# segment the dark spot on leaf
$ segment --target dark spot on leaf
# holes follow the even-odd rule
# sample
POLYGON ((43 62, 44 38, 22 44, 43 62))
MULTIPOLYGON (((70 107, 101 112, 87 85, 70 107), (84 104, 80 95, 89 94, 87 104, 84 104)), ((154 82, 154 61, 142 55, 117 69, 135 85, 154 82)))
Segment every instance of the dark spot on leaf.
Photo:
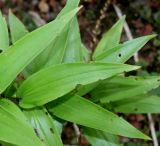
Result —
POLYGON ((111 120, 112 123, 113 121, 113 119, 109 119, 111 120))
POLYGON ((39 134, 37 129, 35 127, 34 130, 37 136, 39 137, 39 134))
POLYGON ((160 79, 157 80, 159 83, 160 79))
POLYGON ((58 105, 60 103, 56 102, 55 101, 55 105, 58 105))
POLYGON ((120 53, 117 55, 120 57, 123 55, 120 53))
POLYGON ((138 78, 135 78, 135 80, 138 80, 138 78))
POLYGON ((138 111, 138 108, 135 108, 134 111, 138 111))
POLYGON ((48 115, 48 112, 45 112, 46 115, 48 115))
POLYGON ((50 130, 53 135, 54 133, 54 131, 51 127, 50 130))
POLYGON ((0 48, 0 53, 2 53, 2 50, 0 48))
POLYGON ((44 139, 41 139, 42 142, 44 142, 44 139))
POLYGON ((126 71, 122 72, 125 74, 128 72, 126 71))

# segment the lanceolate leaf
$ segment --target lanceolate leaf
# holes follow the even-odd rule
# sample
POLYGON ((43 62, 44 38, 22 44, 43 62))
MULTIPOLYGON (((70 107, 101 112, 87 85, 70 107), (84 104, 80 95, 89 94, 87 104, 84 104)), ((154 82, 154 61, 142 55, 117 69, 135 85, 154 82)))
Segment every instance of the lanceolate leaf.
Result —
POLYGON ((103 37, 100 41, 94 52, 93 57, 94 60, 96 60, 98 56, 103 54, 105 51, 110 49, 118 45, 120 40, 122 29, 124 24, 125 16, 124 16, 114 25, 113 26, 110 30, 105 33, 103 37))
POLYGON ((3 17, 1 11, 0 14, 0 52, 1 50, 5 50, 7 47, 8 49, 9 43, 8 29, 7 24, 5 18, 3 17))
POLYGON ((60 18, 61 17, 70 11, 74 9, 76 8, 74 7, 77 7, 80 1, 81 0, 67 0, 67 2, 65 6, 58 15, 57 18, 60 18))
POLYGON ((101 83, 101 81, 98 81, 90 84, 84 85, 86 86, 81 86, 78 88, 77 89, 77 93, 76 94, 81 96, 85 95, 91 91, 101 83))
POLYGON ((35 131, 38 137, 42 140, 45 145, 46 146, 63 146, 61 139, 60 134, 57 129, 54 119, 50 116, 46 109, 42 108, 29 110, 28 111, 24 111, 25 114, 35 131))
POLYGON ((12 46, 2 53, 0 55, 0 93, 2 93, 8 86, 24 68, 40 53, 54 40, 68 23, 74 16, 78 10, 79 9, 76 9, 71 12, 67 14, 63 17, 52 22, 28 34, 18 41, 12 46), (54 33, 54 36, 53 37, 49 37, 47 36, 52 36, 54 33), (10 69, 9 71, 7 70, 10 69))
POLYGON ((96 61, 105 62, 123 63, 127 61, 130 58, 139 50, 151 39, 155 37, 157 35, 148 35, 150 36, 146 36, 134 39, 130 41, 128 41, 113 48, 107 50, 106 49, 104 53, 99 56, 95 59, 96 61))
POLYGON ((90 58, 91 51, 88 50, 85 46, 86 45, 81 44, 82 56, 84 62, 89 62, 90 58))
POLYGON ((89 128, 83 128, 83 134, 85 137, 89 142, 92 146, 120 146, 118 143, 118 137, 114 135, 109 134, 105 132, 100 131, 95 129, 89 128))
POLYGON ((9 12, 9 23, 11 35, 12 42, 13 44, 18 40, 27 34, 29 32, 27 30, 21 21, 10 11, 9 12))
POLYGON ((79 29, 77 18, 74 18, 69 28, 68 36, 67 41, 65 52, 63 59, 63 62, 79 62, 83 61, 82 54, 81 41, 79 29))
POLYGON ((74 89, 79 84, 84 85, 92 83, 102 79, 105 79, 111 77, 124 71, 129 71, 139 68, 136 66, 134 66, 122 64, 118 64, 96 63, 92 63, 88 64, 80 63, 70 63, 68 64, 64 64, 58 65, 44 69, 38 72, 30 77, 25 81, 23 83, 20 87, 17 93, 17 96, 22 98, 21 105, 21 106, 25 108, 29 108, 42 105, 56 99, 66 94, 74 89))
MULTIPOLYGON (((68 25, 65 30, 64 30, 62 34, 57 40, 54 46, 54 50, 52 57, 51 56, 49 61, 48 61, 46 66, 50 66, 54 64, 59 64, 63 62, 78 62, 82 61, 81 50, 81 40, 80 35, 79 28, 76 16, 68 25), (56 50, 56 54, 55 52, 56 50)), ((76 8, 78 5, 80 1, 81 0, 67 0, 67 4, 57 17, 57 19, 61 18, 64 14, 76 8)))
POLYGON ((27 120, 23 114, 16 105, 9 101, 4 99, 1 99, 0 102, 0 116, 1 114, 0 123, 0 140, 5 142, 13 144, 19 146, 44 146, 42 142, 40 141, 36 135, 33 130, 28 123, 27 120))
POLYGON ((112 106, 116 112, 127 113, 160 113, 160 97, 156 96, 142 95, 138 95, 140 96, 133 97, 128 99, 122 100, 115 102, 112 103, 112 106))
MULTIPOLYGON (((63 62, 79 62, 81 61, 80 50, 81 41, 79 33, 79 27, 78 25, 76 15, 65 27, 63 30, 56 39, 56 40, 51 43, 39 56, 37 56, 35 60, 27 68, 27 69, 30 75, 41 69, 45 67, 48 67, 54 65, 59 64, 63 62)), ((60 19, 65 14, 78 7, 79 1, 80 0, 68 0, 66 5, 64 8, 57 17, 56 19, 60 19)))
POLYGON ((160 84, 160 77, 152 76, 154 77, 136 77, 132 76, 128 77, 118 76, 111 79, 103 81, 91 92, 92 98, 93 101, 97 101, 99 100, 103 103, 119 100, 127 98, 131 98, 131 97, 147 93, 153 89, 157 88, 160 84))
POLYGON ((73 96, 69 96, 63 97, 49 104, 49 108, 48 106, 50 112, 53 112, 53 114, 60 118, 68 121, 73 122, 77 124, 96 129, 113 134, 130 137, 134 138, 138 138, 149 139, 148 137, 140 132, 124 120, 116 115, 108 111, 93 103, 88 100, 81 97, 77 95, 73 96))

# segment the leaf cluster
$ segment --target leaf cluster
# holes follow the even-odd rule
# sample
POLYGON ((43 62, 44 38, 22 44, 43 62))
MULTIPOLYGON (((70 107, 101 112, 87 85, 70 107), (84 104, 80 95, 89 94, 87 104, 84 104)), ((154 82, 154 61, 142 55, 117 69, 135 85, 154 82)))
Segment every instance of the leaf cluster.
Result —
POLYGON ((121 117, 117 116, 116 113, 160 113, 160 97, 153 95, 150 91, 156 88, 160 85, 160 77, 156 76, 143 77, 133 76, 125 77, 123 73, 139 69, 139 66, 124 64, 129 59, 147 43, 151 39, 155 37, 155 35, 144 36, 121 44, 120 40, 122 29, 124 24, 125 16, 124 16, 114 24, 112 28, 105 33, 95 49, 90 60, 90 55, 87 49, 84 45, 81 40, 78 23, 76 15, 80 8, 78 8, 79 0, 68 0, 66 5, 55 20, 31 32, 29 32, 19 19, 10 11, 9 14, 9 26, 11 39, 10 41, 8 27, 5 18, 0 13, 0 47, 2 51, 0 55, 0 92, 1 96, 0 103, 0 140, 3 146, 62 146, 61 134, 64 122, 67 121, 80 125, 83 130, 83 134, 92 146, 116 146, 120 145, 116 136, 117 135, 133 138, 137 138, 149 140, 150 138, 135 128, 121 117))

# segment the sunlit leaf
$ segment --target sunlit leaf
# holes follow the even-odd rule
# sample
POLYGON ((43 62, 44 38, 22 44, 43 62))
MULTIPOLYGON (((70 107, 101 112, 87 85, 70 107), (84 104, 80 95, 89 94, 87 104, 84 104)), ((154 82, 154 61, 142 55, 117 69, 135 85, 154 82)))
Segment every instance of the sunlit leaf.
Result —
POLYGON ((56 126, 56 124, 54 120, 47 111, 46 109, 42 108, 36 108, 38 109, 27 110, 29 111, 24 111, 24 113, 28 119, 36 133, 38 137, 42 140, 45 145, 46 146, 63 146, 60 135, 56 126))
POLYGON ((128 77, 118 76, 111 79, 103 81, 91 92, 93 102, 94 101, 99 101, 99 100, 103 103, 119 100, 127 98, 131 98, 131 97, 139 95, 144 94, 160 86, 160 77, 153 76, 149 77, 136 77, 132 76, 128 77))
POLYGON ((118 143, 118 137, 114 135, 109 134, 105 132, 89 128, 83 128, 83 134, 85 137, 89 142, 92 146, 120 146, 118 143))
POLYGON ((130 71, 136 69, 140 67, 122 64, 94 63, 87 64, 81 63, 70 63, 68 64, 62 64, 47 68, 40 71, 36 73, 23 82, 19 89, 18 88, 17 96, 22 98, 21 105, 21 106, 25 108, 29 108, 42 105, 47 103, 60 97, 68 93, 73 90, 76 86, 80 84, 82 85, 86 85, 97 81, 100 80, 108 78, 125 71, 130 71))
POLYGON ((155 37, 157 35, 148 35, 150 36, 146 36, 134 39, 130 41, 128 41, 113 48, 111 48, 107 50, 104 51, 103 54, 102 54, 95 59, 96 61, 105 62, 123 63, 127 61, 129 59, 139 50, 151 39, 155 37))
POLYGON ((9 40, 8 29, 6 21, 4 17, 3 18, 1 11, 0 14, 0 52, 2 50, 6 50, 4 49, 8 48, 9 44, 9 40))
POLYGON ((138 95, 140 96, 133 97, 128 99, 122 100, 115 102, 112 103, 112 106, 116 112, 127 113, 160 113, 160 97, 156 96, 144 95, 138 95))
POLYGON ((89 51, 82 43, 81 46, 82 54, 82 58, 85 62, 89 62, 90 58, 91 51, 89 51))
POLYGON ((10 11, 9 12, 9 23, 11 35, 12 42, 13 44, 18 40, 27 34, 29 32, 27 30, 21 21, 10 11))
POLYGON ((60 98, 57 100, 49 104, 49 108, 48 106, 50 112, 53 112, 54 115, 60 118, 68 121, 73 122, 77 124, 96 129, 101 130, 108 133, 113 134, 129 137, 136 138, 149 139, 148 136, 147 136, 143 134, 124 120, 116 115, 91 102, 88 100, 77 95, 73 96, 68 95, 68 96, 60 98))
POLYGON ((98 44, 98 45, 95 50, 93 55, 93 59, 96 60, 98 56, 102 55, 103 53, 112 48, 118 45, 120 40, 121 35, 123 26, 124 24, 125 16, 124 16, 118 21, 116 22, 118 23, 114 23, 116 24, 112 26, 112 28, 107 31, 103 36, 103 37, 98 44))
POLYGON ((59 34, 68 23, 75 15, 78 10, 79 9, 76 9, 69 13, 68 13, 63 17, 52 22, 32 32, 25 36, 21 39, 17 41, 14 45, 10 47, 2 53, 0 55, 0 93, 2 93, 16 77, 31 61, 49 45, 59 34), (47 36, 52 36, 54 33, 54 36, 53 37, 49 37, 47 36), (8 70, 9 68, 9 72, 8 70))
MULTIPOLYGON (((43 68, 58 64, 60 64, 63 62, 78 62, 82 61, 81 52, 81 40, 79 30, 79 28, 76 16, 65 26, 65 27, 63 30, 55 40, 39 55, 34 60, 27 68, 27 72, 29 75, 34 73, 42 69, 43 68)), ((65 14, 78 7, 79 1, 80 0, 68 0, 65 7, 62 10, 59 14, 56 19, 61 19, 64 15, 65 14)))
POLYGON ((0 102, 0 117, 1 115, 0 122, 0 140, 5 142, 13 144, 19 146, 44 146, 43 144, 38 138, 31 127, 27 121, 27 120, 23 114, 17 106, 10 101, 3 99, 1 99, 0 102))

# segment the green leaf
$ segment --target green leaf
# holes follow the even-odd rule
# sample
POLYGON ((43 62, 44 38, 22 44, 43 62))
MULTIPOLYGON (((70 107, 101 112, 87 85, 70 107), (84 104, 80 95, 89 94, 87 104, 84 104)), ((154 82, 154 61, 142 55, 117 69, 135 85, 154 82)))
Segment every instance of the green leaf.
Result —
POLYGON ((4 146, 15 146, 17 145, 13 145, 5 142, 0 142, 1 145, 4 146))
POLYGON ((21 21, 10 11, 9 12, 9 23, 11 35, 12 42, 13 44, 18 40, 27 34, 29 32, 27 30, 21 21))
POLYGON ((105 103, 113 101, 115 101, 127 98, 131 98, 131 97, 139 95, 144 94, 160 86, 160 77, 155 76, 147 77, 136 77, 132 76, 128 77, 118 76, 111 79, 102 81, 91 93, 92 97, 92 101, 96 101, 100 100, 101 103, 105 103))
POLYGON ((67 0, 67 2, 65 6, 58 15, 57 18, 60 18, 61 17, 70 11, 74 9, 76 8, 74 7, 77 7, 80 1, 81 0, 67 0))
POLYGON ((122 64, 118 64, 96 63, 92 63, 88 64, 80 63, 70 63, 68 64, 62 64, 47 68, 40 71, 36 73, 23 82, 19 89, 18 88, 17 96, 22 98, 21 105, 24 108, 31 108, 37 106, 43 105, 64 95, 68 93, 74 89, 79 84, 84 85, 92 83, 97 81, 101 79, 105 79, 111 77, 124 71, 130 71, 136 69, 140 67, 122 64))
POLYGON ((117 22, 117 23, 113 25, 111 29, 105 33, 103 37, 98 44, 98 45, 95 50, 93 55, 93 59, 96 60, 98 56, 100 56, 109 49, 110 49, 118 45, 119 43, 122 31, 125 19, 125 16, 124 16, 118 21, 117 22))
POLYGON ((127 113, 160 113, 160 97, 156 96, 142 95, 138 95, 140 96, 133 97, 128 99, 122 100, 115 102, 112 103, 112 106, 116 112, 127 113))
MULTIPOLYGON (((62 62, 81 62, 83 59, 82 58, 81 41, 79 27, 78 22, 76 17, 75 17, 70 24, 68 28, 68 33, 65 42, 63 58, 62 62)), ((80 1, 81 0, 67 0, 67 4, 66 6, 61 12, 58 16, 59 17, 63 16, 65 13, 69 11, 78 6, 78 5, 80 1)), ((62 42, 61 39, 59 39, 60 43, 62 42)))
POLYGON ((91 102, 88 100, 81 97, 77 95, 72 96, 68 95, 68 96, 61 98, 49 104, 48 108, 50 112, 51 112, 56 116, 60 118, 68 121, 73 122, 77 124, 96 129, 101 130, 108 133, 113 134, 130 137, 135 138, 150 139, 149 137, 143 134, 124 120, 116 115, 91 102))
POLYGON ((12 103, 12 102, 5 99, 1 99, 0 102, 0 116, 1 114, 0 123, 0 131, 1 129, 0 136, 0 140, 5 142, 13 144, 19 146, 44 146, 42 142, 40 141, 36 135, 33 130, 28 123, 24 115, 23 114, 16 105, 12 103))
MULTIPOLYGON (((52 58, 48 61, 47 66, 50 66, 54 64, 58 64, 64 62, 80 62, 82 61, 81 50, 81 41, 79 29, 77 18, 75 17, 66 28, 62 34, 58 39, 55 44, 54 48, 57 52, 57 54, 56 55, 54 51, 54 57, 50 57, 52 58)), ((81 0, 67 0, 67 4, 57 17, 57 19, 60 18, 66 13, 71 10, 76 8, 78 5, 80 1, 81 0)))
POLYGON ((90 58, 90 56, 91 52, 84 46, 86 45, 81 44, 82 56, 82 60, 83 58, 84 62, 89 62, 90 58))
POLYGON ((99 56, 95 59, 96 61, 105 62, 123 63, 127 61, 130 58, 139 50, 151 39, 155 37, 157 35, 150 35, 148 36, 141 37, 131 40, 132 41, 128 41, 115 47, 105 51, 104 53, 99 56))
MULTIPOLYGON (((81 61, 80 50, 81 41, 80 37, 78 24, 76 16, 65 26, 65 27, 63 30, 56 39, 56 40, 51 43, 40 55, 36 57, 32 63, 27 68, 27 70, 28 74, 32 74, 38 71, 43 68, 58 64, 60 64, 63 62, 77 62, 81 61)), ((59 19, 65 15, 63 14, 65 14, 76 8, 77 8, 78 4, 79 4, 79 0, 68 0, 66 5, 64 8, 57 17, 56 19, 59 19)))
POLYGON ((120 146, 118 143, 118 137, 117 137, 114 135, 109 134, 105 132, 89 128, 83 128, 83 134, 85 137, 89 142, 92 146, 120 146))
POLYGON ((46 146, 63 146, 61 139, 60 134, 58 131, 54 120, 49 114, 45 108, 36 108, 38 109, 27 110, 29 111, 24 111, 24 113, 28 119, 30 123, 34 129, 38 137, 42 140, 45 145, 46 146))
POLYGON ((4 49, 8 48, 9 44, 9 40, 8 29, 6 21, 4 17, 3 18, 1 11, 0 13, 0 50, 6 50, 4 49))
POLYGON ((17 41, 14 45, 8 48, 7 50, 0 54, 0 93, 2 93, 16 77, 35 57, 39 54, 53 41, 54 41, 59 34, 69 22, 75 15, 78 10, 79 9, 76 9, 67 14, 63 17, 52 22, 32 32, 25 36, 21 39, 17 41), (54 37, 47 37, 49 36, 53 36, 54 37), (8 70, 9 68, 9 72, 8 70))
POLYGON ((68 34, 67 42, 65 50, 65 53, 63 58, 63 62, 67 63, 68 62, 79 62, 83 61, 82 54, 81 41, 79 29, 77 18, 74 18, 70 26, 70 28, 68 34))
POLYGON ((76 94, 81 96, 85 95, 91 91, 100 84, 101 81, 96 81, 98 82, 90 83, 92 84, 83 85, 77 88, 77 93, 76 94))

